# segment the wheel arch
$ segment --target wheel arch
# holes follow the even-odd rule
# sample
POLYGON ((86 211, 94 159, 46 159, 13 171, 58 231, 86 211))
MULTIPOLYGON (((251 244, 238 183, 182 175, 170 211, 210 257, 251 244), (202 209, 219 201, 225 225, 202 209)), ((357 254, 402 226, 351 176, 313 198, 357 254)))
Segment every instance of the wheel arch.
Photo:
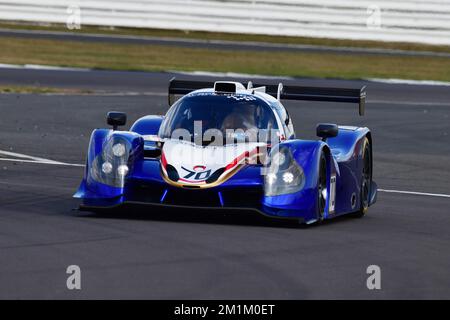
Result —
POLYGON ((133 132, 137 133, 141 135, 158 135, 159 130, 162 123, 164 119, 164 116, 154 115, 150 115, 139 118, 138 121, 137 119, 130 129, 131 132, 133 132))

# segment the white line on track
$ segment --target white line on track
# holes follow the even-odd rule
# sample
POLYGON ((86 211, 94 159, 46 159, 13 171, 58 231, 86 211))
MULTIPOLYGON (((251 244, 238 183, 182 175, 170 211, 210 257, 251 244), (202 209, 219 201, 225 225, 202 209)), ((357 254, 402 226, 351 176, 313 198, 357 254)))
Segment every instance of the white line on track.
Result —
POLYGON ((373 82, 385 83, 390 84, 400 84, 415 85, 436 86, 450 86, 450 82, 439 81, 427 80, 419 80, 399 79, 391 79, 371 78, 367 78, 366 80, 373 82))
POLYGON ((0 150, 0 155, 14 157, 31 160, 39 162, 50 162, 57 163, 59 162, 55 161, 38 157, 31 156, 23 154, 7 151, 0 150))
POLYGON ((13 158, 0 158, 0 161, 20 162, 25 163, 37 163, 41 164, 58 165, 65 166, 82 167, 85 165, 66 163, 52 160, 38 157, 31 156, 23 154, 7 151, 0 150, 0 156, 15 157, 13 158))
POLYGON ((24 65, 12 64, 6 64, 0 63, 0 68, 17 69, 24 69, 45 70, 67 71, 84 72, 88 72, 93 70, 91 69, 86 68, 70 67, 64 67, 48 65, 25 64, 24 65))
POLYGON ((59 162, 51 161, 40 161, 21 159, 1 158, 0 157, 0 161, 12 162, 29 163, 43 164, 54 165, 64 166, 79 167, 85 167, 85 165, 79 164, 75 164, 59 162))
POLYGON ((428 196, 437 197, 450 198, 450 195, 444 194, 428 193, 420 192, 408 191, 396 190, 382 189, 378 189, 379 192, 391 193, 406 194, 413 195, 428 196))
POLYGON ((219 77, 246 78, 244 79, 253 78, 265 79, 284 80, 295 80, 295 77, 283 76, 273 76, 254 74, 239 73, 231 72, 221 72, 199 71, 185 71, 169 70, 166 72, 182 75, 196 76, 219 77))
MULTIPOLYGON (((273 79, 278 80, 295 80, 295 77, 285 76, 275 76, 252 74, 228 72, 198 71, 167 70, 166 72, 182 75, 201 76, 218 77, 249 78, 273 79)), ((51 65, 26 64, 22 65, 14 64, 8 64, 0 63, 0 68, 17 69, 22 69, 58 71, 88 72, 97 70, 87 68, 71 67, 63 67, 51 65)), ((429 80, 421 80, 384 78, 366 78, 362 80, 373 82, 391 84, 421 85, 422 86, 450 86, 450 82, 429 80)))
MULTIPOLYGON (((35 157, 13 152, 5 151, 0 150, 0 155, 12 156, 17 158, 0 158, 0 161, 4 161, 26 163, 42 164, 49 165, 53 165, 75 167, 86 167, 82 164, 77 164, 60 162, 43 158, 35 157)), ((445 194, 441 194, 420 192, 399 190, 383 189, 378 189, 379 192, 390 193, 403 194, 423 196, 450 198, 450 195, 445 194)))

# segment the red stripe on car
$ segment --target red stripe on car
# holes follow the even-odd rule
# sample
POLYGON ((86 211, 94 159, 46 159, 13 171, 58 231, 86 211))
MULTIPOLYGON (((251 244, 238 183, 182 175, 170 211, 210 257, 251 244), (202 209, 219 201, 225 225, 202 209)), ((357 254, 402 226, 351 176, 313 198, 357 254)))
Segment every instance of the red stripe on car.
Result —
POLYGON ((164 168, 166 168, 167 165, 167 161, 164 153, 162 153, 161 156, 161 163, 164 168))
POLYGON ((258 148, 256 148, 251 151, 246 151, 237 157, 230 163, 225 167, 225 171, 227 171, 232 168, 234 167, 244 159, 254 155, 257 152, 258 148))

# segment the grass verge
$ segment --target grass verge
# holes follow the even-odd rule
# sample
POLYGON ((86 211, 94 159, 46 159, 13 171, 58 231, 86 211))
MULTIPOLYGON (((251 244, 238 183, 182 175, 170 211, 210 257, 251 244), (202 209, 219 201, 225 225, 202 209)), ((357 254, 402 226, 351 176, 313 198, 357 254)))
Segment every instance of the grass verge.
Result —
POLYGON ((19 64, 35 64, 119 70, 134 70, 157 71, 173 70, 188 71, 199 70, 221 72, 234 72, 255 74, 307 77, 338 78, 354 79, 371 77, 378 78, 392 78, 426 80, 450 81, 450 59, 438 57, 397 56, 293 52, 275 52, 233 51, 164 46, 111 43, 99 43, 4 37, 0 37, 0 63, 19 64))
POLYGON ((9 86, 0 85, 0 93, 2 94, 6 93, 11 94, 64 94, 90 94, 94 92, 87 90, 72 89, 60 88, 45 87, 35 86, 9 86))
POLYGON ((15 22, 0 21, 0 28, 13 29, 69 32, 84 34, 94 34, 122 35, 143 36, 182 38, 212 40, 247 41, 289 44, 319 45, 323 46, 342 47, 373 48, 394 49, 411 51, 450 52, 450 46, 445 46, 422 44, 395 42, 367 41, 359 40, 346 40, 323 38, 315 38, 301 37, 242 34, 180 30, 148 29, 144 28, 106 27, 84 25, 80 30, 68 30, 66 26, 62 24, 35 24, 15 22))

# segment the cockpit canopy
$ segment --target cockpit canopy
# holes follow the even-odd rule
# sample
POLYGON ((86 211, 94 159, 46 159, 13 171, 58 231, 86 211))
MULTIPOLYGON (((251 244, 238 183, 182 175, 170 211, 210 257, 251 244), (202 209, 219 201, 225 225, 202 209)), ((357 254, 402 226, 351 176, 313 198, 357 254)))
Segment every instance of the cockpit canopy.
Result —
POLYGON ((240 138, 242 134, 247 132, 274 131, 278 130, 277 120, 271 107, 262 99, 253 95, 245 94, 218 94, 211 92, 197 92, 186 96, 176 102, 169 110, 160 128, 159 135, 162 138, 173 138, 177 139, 182 135, 188 134, 191 140, 197 136, 205 136, 219 134, 225 139, 235 139, 235 142, 241 142, 240 138))

